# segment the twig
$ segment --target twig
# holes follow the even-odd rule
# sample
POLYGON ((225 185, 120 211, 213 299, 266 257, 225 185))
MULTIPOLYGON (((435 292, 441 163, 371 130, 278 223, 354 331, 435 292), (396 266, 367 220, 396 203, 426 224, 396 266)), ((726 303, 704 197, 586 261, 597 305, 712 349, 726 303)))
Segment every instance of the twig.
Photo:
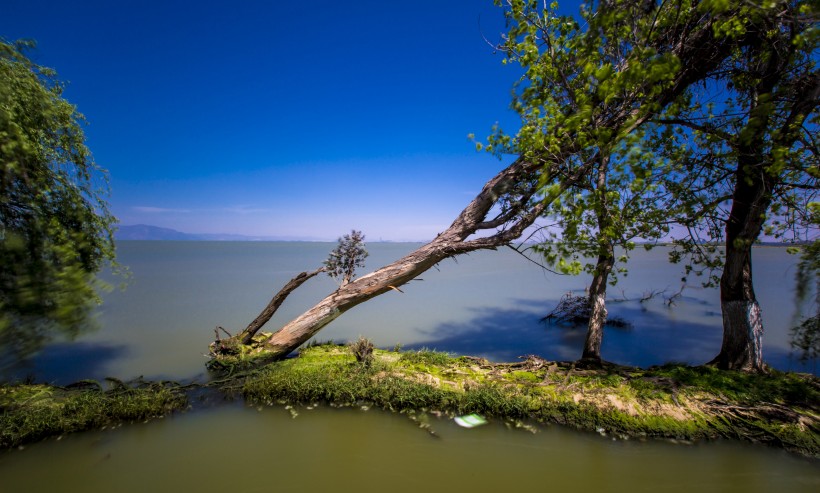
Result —
POLYGON ((671 307, 675 305, 675 300, 682 297, 682 294, 686 286, 685 284, 682 284, 679 290, 671 296, 669 297, 664 296, 665 304, 669 307, 671 307))

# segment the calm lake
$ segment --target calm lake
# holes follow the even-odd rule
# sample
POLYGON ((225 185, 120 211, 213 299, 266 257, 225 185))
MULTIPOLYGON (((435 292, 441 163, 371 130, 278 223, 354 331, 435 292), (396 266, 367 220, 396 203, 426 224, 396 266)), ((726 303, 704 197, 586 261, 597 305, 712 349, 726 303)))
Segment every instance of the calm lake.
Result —
MULTIPOLYGON (((618 440, 556 427, 539 427, 537 433, 511 429, 499 422, 468 431, 443 418, 430 417, 440 439, 433 438, 404 416, 373 410, 299 408, 296 419, 282 406, 256 409, 236 402, 192 411, 159 420, 49 440, 0 455, 0 491, 68 491, 312 491, 328 487, 343 491, 447 491, 457 487, 478 492, 510 488, 616 491, 819 491, 820 475, 817 464, 775 450, 725 442, 690 445, 618 440)), ((132 271, 127 288, 106 294, 96 320, 99 328, 70 343, 56 343, 4 378, 25 378, 64 384, 84 378, 206 380, 204 355, 217 325, 234 333, 253 319, 280 287, 297 273, 318 267, 334 245, 329 243, 120 242, 118 259, 132 271)), ((566 292, 582 293, 588 278, 561 276, 545 272, 511 250, 477 253, 444 262, 413 282, 351 310, 318 334, 318 340, 346 341, 365 335, 379 347, 429 348, 509 362, 533 353, 549 359, 572 360, 580 356, 584 329, 546 325, 539 321, 566 292)), ((722 333, 717 289, 703 289, 693 277, 671 309, 663 301, 681 288, 681 269, 666 262, 666 249, 633 252, 629 274, 610 290, 609 314, 631 322, 628 328, 606 328, 602 352, 607 361, 643 366, 675 361, 699 364, 711 359, 719 349, 722 333), (644 304, 637 301, 649 291, 667 291, 644 304)), ((778 247, 759 247, 754 251, 755 287, 764 313, 764 359, 775 368, 817 373, 817 362, 802 363, 790 349, 788 330, 795 322, 794 279, 796 258, 778 247)), ((309 281, 286 301, 267 329, 284 324, 336 288, 335 281, 325 276, 309 281)), ((370 243, 366 272, 396 259, 419 245, 406 243, 370 243)))

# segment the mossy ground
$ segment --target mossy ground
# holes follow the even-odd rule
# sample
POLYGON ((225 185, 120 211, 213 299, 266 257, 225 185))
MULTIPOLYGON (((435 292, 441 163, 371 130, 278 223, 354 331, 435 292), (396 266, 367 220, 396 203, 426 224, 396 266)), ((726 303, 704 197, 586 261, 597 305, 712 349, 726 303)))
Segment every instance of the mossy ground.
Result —
POLYGON ((249 344, 243 344, 235 337, 217 340, 210 345, 210 354, 211 358, 206 365, 208 370, 224 374, 252 370, 273 360, 265 351, 265 342, 273 334, 261 331, 254 335, 249 344))
POLYGON ((345 405, 367 402, 382 408, 397 411, 436 410, 451 414, 479 413, 489 417, 514 420, 534 419, 627 437, 656 437, 692 440, 725 437, 769 444, 812 457, 820 457, 820 381, 812 376, 773 371, 766 375, 721 371, 713 368, 672 365, 647 369, 606 365, 599 369, 581 369, 570 363, 549 362, 533 357, 515 364, 492 364, 484 360, 429 351, 401 352, 375 350, 370 366, 359 364, 346 346, 326 345, 303 349, 298 357, 270 364, 244 378, 240 387, 243 394, 252 402, 273 404, 278 401, 310 403, 323 402, 345 405))
POLYGON ((115 380, 114 387, 104 392, 101 385, 95 382, 88 382, 68 388, 41 384, 22 384, 0 385, 0 449, 14 447, 48 437, 126 422, 131 422, 165 415, 187 407, 187 400, 183 393, 171 387, 156 383, 137 386, 129 386, 115 380))
MULTIPOLYGON (((519 363, 493 364, 485 360, 425 350, 404 352, 375 350, 367 363, 357 361, 350 347, 328 344, 304 348, 298 357, 270 363, 263 354, 239 355, 238 362, 220 361, 221 376, 206 385, 227 393, 242 393, 250 402, 271 404, 282 401, 311 404, 325 402, 337 405, 360 405, 364 403, 412 415, 418 411, 439 411, 450 415, 474 413, 520 423, 531 419, 624 437, 653 437, 692 440, 724 437, 764 443, 816 458, 820 457, 820 380, 814 376, 772 371, 766 376, 675 364, 645 369, 606 364, 598 369, 581 368, 572 363, 549 362, 532 356, 519 363)), ((105 391, 95 382, 69 388, 41 385, 0 385, 0 450, 51 436, 165 415, 188 406, 182 387, 146 382, 127 385, 113 379, 112 389, 105 391)))

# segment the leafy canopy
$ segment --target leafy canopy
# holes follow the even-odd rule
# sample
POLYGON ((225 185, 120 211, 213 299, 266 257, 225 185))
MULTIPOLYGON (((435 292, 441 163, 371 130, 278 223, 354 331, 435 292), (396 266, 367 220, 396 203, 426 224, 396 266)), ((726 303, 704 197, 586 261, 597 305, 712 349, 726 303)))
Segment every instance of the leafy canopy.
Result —
POLYGON ((547 263, 565 274, 595 273, 598 263, 594 259, 609 258, 618 266, 608 277, 610 284, 616 284, 619 275, 626 275, 626 264, 630 251, 636 247, 636 241, 643 241, 644 248, 650 249, 654 243, 670 232, 668 220, 670 211, 666 206, 667 192, 659 185, 670 164, 641 145, 641 140, 650 138, 642 128, 627 136, 607 156, 602 157, 597 171, 569 188, 552 202, 546 212, 551 222, 544 232, 544 242, 535 246, 534 250, 542 254, 547 263), (615 247, 621 248, 616 258, 615 247))
POLYGON ((115 259, 112 229, 115 223, 104 198, 108 192, 106 172, 95 164, 85 142, 83 127, 85 120, 75 107, 62 97, 63 86, 53 70, 35 64, 23 53, 35 45, 30 41, 6 42, 0 38, 0 344, 9 347, 12 354, 20 356, 34 350, 56 332, 71 336, 86 326, 89 309, 97 298, 95 274, 115 259))
POLYGON ((497 128, 482 147, 493 153, 513 153, 547 164, 568 147, 572 148, 555 180, 541 182, 542 198, 551 205, 544 213, 556 221, 540 248, 548 263, 565 273, 593 272, 596 264, 580 262, 581 257, 612 256, 613 247, 634 248, 634 239, 655 240, 668 233, 668 210, 660 180, 669 164, 644 145, 644 140, 661 138, 656 128, 644 129, 648 119, 661 111, 674 114, 678 107, 673 104, 680 94, 682 63, 676 52, 699 29, 711 29, 691 2, 637 2, 630 0, 600 1, 582 5, 578 18, 559 15, 557 3, 509 0, 503 3, 509 28, 501 48, 507 55, 505 62, 519 63, 525 72, 515 88, 512 106, 521 117, 521 128, 514 137, 497 128))
MULTIPOLYGON (((744 30, 725 22, 722 28, 731 36, 746 36, 750 42, 736 48, 717 71, 700 87, 692 88, 687 95, 686 104, 676 116, 659 119, 659 123, 667 126, 665 138, 654 147, 676 165, 668 175, 666 186, 683 207, 676 220, 686 227, 687 235, 677 240, 673 260, 679 261, 688 256, 687 269, 711 272, 724 266, 724 250, 716 247, 728 238, 736 248, 752 245, 763 233, 767 238, 799 243, 816 239, 816 223, 811 220, 812 209, 816 207, 820 162, 817 137, 820 114, 817 110, 820 99, 820 78, 817 68, 820 45, 819 9, 817 2, 802 0, 773 2, 758 5, 753 2, 743 3, 739 12, 751 20, 744 30)), ((718 278, 712 272, 711 282, 716 285, 718 278)))
MULTIPOLYGON (((802 88, 805 93, 816 79, 818 27, 816 1, 747 2, 732 0, 674 0, 670 1, 598 0, 583 4, 578 18, 559 15, 557 3, 522 0, 495 0, 505 9, 509 30, 500 47, 507 55, 505 62, 519 63, 524 73, 515 89, 512 106, 521 116, 521 128, 514 136, 496 128, 485 144, 476 145, 496 154, 509 153, 549 165, 562 159, 560 174, 548 174, 541 184, 542 199, 553 204, 548 212, 558 219, 567 245, 549 247, 548 259, 561 270, 577 273, 583 266, 577 262, 578 255, 592 255, 612 242, 630 248, 633 236, 651 239, 665 232, 668 223, 676 219, 696 234, 699 227, 710 241, 721 237, 724 219, 710 213, 725 203, 731 191, 731 166, 724 166, 739 145, 756 149, 767 159, 766 174, 783 176, 783 186, 776 189, 767 231, 774 235, 789 231, 807 206, 806 194, 801 194, 816 168, 816 114, 793 119, 788 107, 802 88), (782 82, 765 98, 750 112, 750 90, 760 78, 760 68, 774 57, 781 59, 782 82), (722 134, 666 123, 685 120, 702 126, 720 123, 722 134), (608 159, 600 187, 595 163, 608 159), (718 43, 717 49, 697 56, 702 43, 718 43), (761 51, 760 44, 774 47, 761 51), (751 53, 764 53, 755 60, 751 53)), ((687 253, 709 252, 696 235, 687 253)), ((703 254, 704 270, 721 265, 720 260, 703 254)))

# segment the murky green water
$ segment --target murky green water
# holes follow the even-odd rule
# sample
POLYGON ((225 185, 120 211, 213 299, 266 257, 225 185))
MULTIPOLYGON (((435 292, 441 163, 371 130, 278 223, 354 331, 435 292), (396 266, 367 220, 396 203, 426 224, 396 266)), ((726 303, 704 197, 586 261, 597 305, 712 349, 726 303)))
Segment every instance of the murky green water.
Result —
POLYGON ((820 486, 820 474, 815 464, 775 451, 721 442, 691 446, 655 442, 613 441, 609 438, 549 426, 536 433, 509 429, 501 422, 465 431, 446 419, 432 419, 438 439, 431 436, 405 417, 378 411, 343 410, 320 407, 311 411, 301 408, 296 419, 281 407, 257 409, 232 406, 104 431, 91 432, 42 443, 0 457, 1 490, 12 492, 52 491, 71 492, 217 492, 330 491, 353 492, 551 491, 742 492, 816 492, 820 486))
MULTIPOLYGON (((406 417, 378 411, 302 407, 296 420, 282 406, 258 410, 235 403, 148 422, 54 439, 0 455, 0 492, 103 491, 319 491, 329 487, 339 491, 615 491, 819 491, 819 465, 775 450, 732 443, 711 443, 686 446, 657 442, 620 441, 552 426, 533 434, 496 423, 470 430, 458 428, 451 420, 431 418, 439 438, 433 438, 406 417)), ((121 260, 134 273, 128 290, 108 294, 98 317, 102 330, 87 334, 72 344, 55 344, 15 374, 58 383, 109 376, 186 379, 203 377, 204 354, 216 324, 237 331, 253 318, 280 286, 298 272, 318 266, 333 245, 310 243, 209 243, 125 242, 120 247, 121 260)), ((478 253, 442 264, 403 288, 406 294, 388 293, 345 314, 319 334, 320 339, 348 340, 364 334, 381 346, 428 347, 510 361, 520 355, 537 354, 550 359, 576 359, 583 341, 583 330, 546 326, 538 321, 566 291, 581 290, 587 280, 543 273, 511 251, 478 253)), ((691 285, 670 311, 660 297, 643 305, 634 300, 650 289, 677 291, 680 272, 665 262, 664 251, 635 252, 631 274, 611 292, 610 299, 626 297, 633 301, 610 304, 610 312, 632 321, 631 329, 606 329, 603 357, 622 363, 648 365, 672 360, 702 363, 718 352, 721 332, 717 292, 691 285)), ((795 260, 782 249, 762 248, 755 251, 756 284, 766 326, 764 342, 766 360, 777 368, 817 372, 815 364, 803 365, 789 352, 788 331, 794 314, 793 283, 795 260)), ((282 324, 334 289, 333 280, 317 277, 287 300, 272 323, 282 324)), ((368 268, 382 265, 415 248, 409 244, 371 244, 368 268)))

